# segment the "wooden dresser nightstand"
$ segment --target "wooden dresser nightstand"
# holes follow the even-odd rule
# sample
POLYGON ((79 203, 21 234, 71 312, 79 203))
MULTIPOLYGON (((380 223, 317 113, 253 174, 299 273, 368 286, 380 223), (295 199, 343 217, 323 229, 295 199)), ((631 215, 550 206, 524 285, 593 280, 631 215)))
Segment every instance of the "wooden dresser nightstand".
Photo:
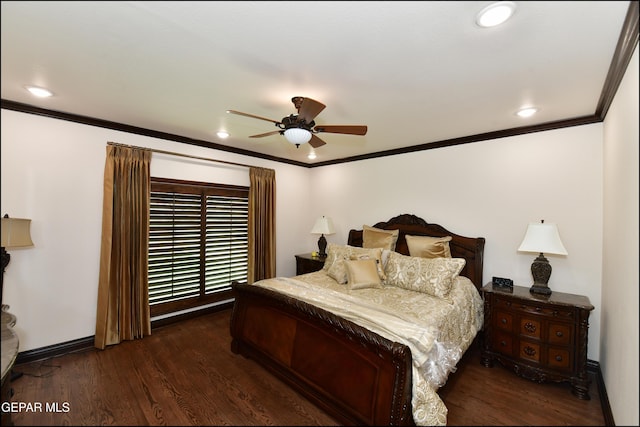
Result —
POLYGON ((299 275, 317 271, 323 268, 326 256, 312 256, 312 253, 303 254, 295 255, 296 261, 296 275, 299 275))
POLYGON ((528 287, 514 286, 512 292, 495 287, 490 283, 482 288, 484 303, 484 326, 481 363, 487 367, 492 367, 494 360, 511 369, 519 376, 541 383, 548 381, 569 381, 572 386, 572 393, 581 399, 590 400, 587 370, 587 355, 588 321, 590 313, 594 308, 587 297, 553 291, 550 295, 539 295, 530 293, 528 287))

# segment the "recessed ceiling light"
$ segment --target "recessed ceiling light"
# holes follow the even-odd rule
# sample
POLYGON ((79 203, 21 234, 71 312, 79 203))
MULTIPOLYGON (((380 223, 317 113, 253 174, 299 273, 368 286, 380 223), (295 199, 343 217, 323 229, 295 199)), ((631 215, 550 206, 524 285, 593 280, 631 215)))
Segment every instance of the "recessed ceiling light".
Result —
POLYGON ((502 24, 512 16, 516 7, 515 3, 510 1, 500 1, 490 5, 481 10, 477 16, 476 21, 477 25, 484 27, 493 27, 502 24))
POLYGON ((50 97, 54 94, 50 91, 46 89, 40 87, 34 86, 25 86, 25 87, 32 95, 43 98, 50 97))
POLYGON ((217 136, 222 139, 225 139, 229 137, 229 134, 225 131, 219 131, 218 133, 217 131, 217 136))
POLYGON ((521 117, 525 118, 530 117, 537 113, 538 109, 534 107, 527 107, 519 110, 518 110, 516 114, 521 117))
POLYGON ((308 155, 308 159, 311 159, 312 160, 316 158, 316 155, 314 151, 312 149, 308 155))

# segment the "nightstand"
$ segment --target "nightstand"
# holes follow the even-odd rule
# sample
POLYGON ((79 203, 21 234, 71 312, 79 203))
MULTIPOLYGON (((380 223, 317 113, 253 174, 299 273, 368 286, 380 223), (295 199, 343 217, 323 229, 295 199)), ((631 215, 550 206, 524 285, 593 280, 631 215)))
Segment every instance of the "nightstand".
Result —
POLYGON ((572 393, 581 399, 590 400, 587 370, 587 353, 588 321, 590 313, 594 308, 587 297, 553 291, 550 295, 531 294, 528 287, 514 286, 512 291, 495 287, 490 283, 482 288, 484 303, 484 324, 481 363, 487 367, 492 367, 494 360, 513 370, 517 375, 540 383, 548 381, 570 381, 572 388, 572 393))
POLYGON ((310 253, 295 255, 296 261, 296 275, 299 275, 317 271, 323 268, 326 256, 314 256, 310 253))

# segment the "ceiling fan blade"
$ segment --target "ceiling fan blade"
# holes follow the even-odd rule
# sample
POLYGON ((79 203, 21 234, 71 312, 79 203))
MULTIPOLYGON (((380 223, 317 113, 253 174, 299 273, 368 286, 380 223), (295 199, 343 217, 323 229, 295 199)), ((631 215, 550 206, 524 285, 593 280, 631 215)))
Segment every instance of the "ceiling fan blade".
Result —
POLYGON ((314 128, 314 132, 336 133, 341 134, 366 135, 368 128, 364 125, 319 125, 314 128))
POLYGON ((251 114, 241 112, 233 110, 227 110, 227 113, 230 113, 244 116, 257 119, 268 121, 273 123, 277 125, 281 123, 281 122, 266 118, 251 114))
POLYGON ((291 100, 295 103, 294 104, 298 110, 298 117, 304 119, 306 123, 310 123, 326 106, 323 104, 310 98, 295 97, 291 100))
POLYGON ((257 138, 264 137, 281 133, 283 131, 272 131, 266 133, 249 136, 249 138, 257 138))
POLYGON ((309 142, 309 143, 313 148, 317 148, 326 144, 326 142, 325 142, 314 134, 312 134, 312 136, 309 142))

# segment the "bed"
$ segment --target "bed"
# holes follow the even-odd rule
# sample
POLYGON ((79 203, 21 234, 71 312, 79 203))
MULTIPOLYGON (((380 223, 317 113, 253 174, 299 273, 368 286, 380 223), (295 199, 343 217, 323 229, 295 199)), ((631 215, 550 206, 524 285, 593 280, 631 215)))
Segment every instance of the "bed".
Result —
MULTIPOLYGON (((436 393, 483 326, 483 308, 479 290, 482 286, 484 238, 464 237, 414 215, 403 214, 386 221, 350 231, 346 245, 329 244, 327 262, 322 270, 289 278, 280 277, 262 280, 252 284, 234 282, 232 286, 235 296, 230 326, 232 351, 255 360, 344 425, 446 425, 447 409, 436 393), (415 284, 406 282, 416 266, 437 265, 458 265, 449 282, 447 293, 432 287, 426 292, 412 288, 415 284), (413 249, 419 237, 446 238, 450 255, 447 259, 426 260, 422 257, 410 256, 408 239, 413 249), (350 266, 376 264, 382 278, 382 286, 355 287, 351 279, 357 275, 350 266), (363 247, 367 236, 385 231, 396 235, 393 250, 371 249, 371 240, 363 247), (335 273, 340 259, 348 267, 348 284, 341 283, 335 273), (374 263, 366 260, 378 257, 374 263)), ((415 279, 415 283, 426 283, 421 279, 415 279)))

